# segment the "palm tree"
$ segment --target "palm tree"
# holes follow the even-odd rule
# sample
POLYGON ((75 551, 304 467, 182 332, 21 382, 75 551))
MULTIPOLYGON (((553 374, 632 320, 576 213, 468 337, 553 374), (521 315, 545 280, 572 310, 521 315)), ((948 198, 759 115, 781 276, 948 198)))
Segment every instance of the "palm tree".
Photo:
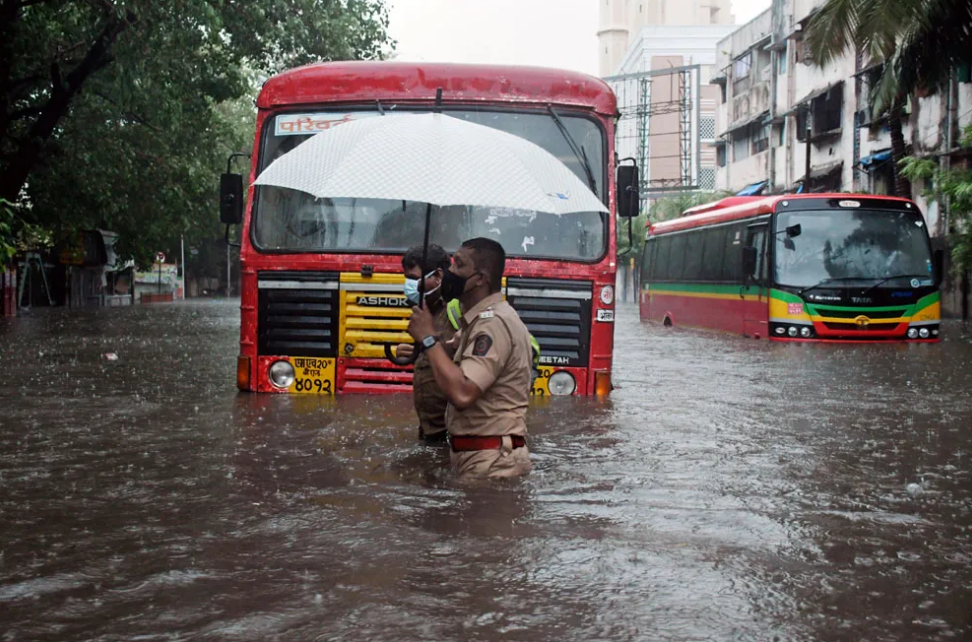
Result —
POLYGON ((935 91, 945 88, 954 69, 972 59, 972 3, 967 0, 828 0, 808 21, 806 35, 812 57, 817 66, 823 66, 850 52, 861 54, 865 60, 880 63, 880 76, 868 94, 872 116, 887 113, 890 132, 896 196, 911 197, 910 183, 899 171, 898 164, 905 156, 906 150, 902 127, 902 110, 907 98, 920 89, 935 91))

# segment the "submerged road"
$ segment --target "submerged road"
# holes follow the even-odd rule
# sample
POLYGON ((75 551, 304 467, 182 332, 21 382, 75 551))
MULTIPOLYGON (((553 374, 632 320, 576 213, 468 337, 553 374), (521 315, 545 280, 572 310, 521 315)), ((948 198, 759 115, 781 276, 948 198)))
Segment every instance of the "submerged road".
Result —
POLYGON ((0 319, 0 640, 59 640, 678 640, 972 640, 972 328, 946 323, 938 345, 783 345, 691 331, 639 325, 634 307, 618 309, 614 392, 609 399, 557 399, 535 403, 529 417, 535 473, 521 482, 465 487, 450 480, 445 450, 416 443, 410 396, 338 398, 238 395, 234 388, 239 316, 238 301, 85 310, 41 310, 17 319, 0 319))

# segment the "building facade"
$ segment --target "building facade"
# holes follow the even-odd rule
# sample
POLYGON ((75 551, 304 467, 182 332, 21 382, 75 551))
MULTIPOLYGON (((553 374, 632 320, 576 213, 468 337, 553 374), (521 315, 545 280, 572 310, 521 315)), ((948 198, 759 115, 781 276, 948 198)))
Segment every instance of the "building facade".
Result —
POLYGON ((709 79, 716 66, 715 44, 734 29, 729 0, 601 0, 599 37, 601 73, 612 85, 618 98, 621 117, 617 126, 616 146, 620 158, 634 158, 641 169, 642 194, 645 200, 685 190, 714 189, 716 176, 716 114, 720 89, 710 84, 709 79))
MULTIPOLYGON (((803 35, 809 17, 825 0, 774 0, 772 7, 718 42, 715 50, 717 70, 712 79, 720 88, 718 111, 717 187, 735 192, 760 193, 848 191, 890 194, 894 189, 890 134, 886 118, 872 118, 868 105, 869 85, 876 80, 876 66, 859 56, 848 55, 823 68, 812 65, 803 35)), ((972 84, 956 80, 949 92, 915 98, 906 105, 903 131, 910 154, 918 156, 954 155, 957 151, 959 129, 972 122, 972 84)), ((931 232, 942 235, 947 225, 936 204, 923 202, 921 185, 913 185, 913 195, 926 214, 931 232)))

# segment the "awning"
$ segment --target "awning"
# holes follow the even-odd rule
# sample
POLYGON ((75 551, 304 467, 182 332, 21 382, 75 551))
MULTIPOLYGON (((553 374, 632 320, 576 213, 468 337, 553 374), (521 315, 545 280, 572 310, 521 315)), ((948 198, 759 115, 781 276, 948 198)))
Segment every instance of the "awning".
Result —
MULTIPOLYGON (((836 161, 815 167, 811 167, 810 176, 811 180, 818 179, 842 171, 843 161, 836 161)), ((806 180, 806 176, 804 175, 798 178, 797 178, 795 182, 802 182, 806 180)))
POLYGON ((891 158, 891 150, 884 150, 864 157, 860 159, 860 165, 863 167, 867 167, 873 164, 886 161, 891 158))
POLYGON ((749 126, 750 125, 758 122, 762 122, 763 120, 768 118, 769 111, 763 111, 763 112, 744 120, 731 125, 719 136, 721 137, 749 126))
POLYGON ((821 89, 813 91, 808 94, 798 101, 787 111, 782 115, 787 116, 795 113, 806 104, 830 91, 835 88, 843 85, 843 80, 833 83, 832 83, 821 89))
POLYGON ((762 182, 753 183, 748 185, 736 194, 736 196, 755 196, 760 194, 768 183, 768 181, 760 181, 762 182))

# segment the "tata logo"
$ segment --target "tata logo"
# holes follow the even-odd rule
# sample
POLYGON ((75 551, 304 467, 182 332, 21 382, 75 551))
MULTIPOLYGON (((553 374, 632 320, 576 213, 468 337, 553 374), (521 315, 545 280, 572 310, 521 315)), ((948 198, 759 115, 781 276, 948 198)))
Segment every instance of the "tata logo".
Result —
POLYGON ((356 297, 356 305, 371 307, 401 307, 406 308, 411 307, 407 299, 403 297, 369 295, 356 297))
POLYGON ((867 316, 861 315, 855 318, 855 323, 859 329, 866 329, 870 324, 870 320, 867 316))
POLYGON ((872 299, 868 297, 851 297, 851 302, 858 304, 867 304, 872 303, 872 299))

